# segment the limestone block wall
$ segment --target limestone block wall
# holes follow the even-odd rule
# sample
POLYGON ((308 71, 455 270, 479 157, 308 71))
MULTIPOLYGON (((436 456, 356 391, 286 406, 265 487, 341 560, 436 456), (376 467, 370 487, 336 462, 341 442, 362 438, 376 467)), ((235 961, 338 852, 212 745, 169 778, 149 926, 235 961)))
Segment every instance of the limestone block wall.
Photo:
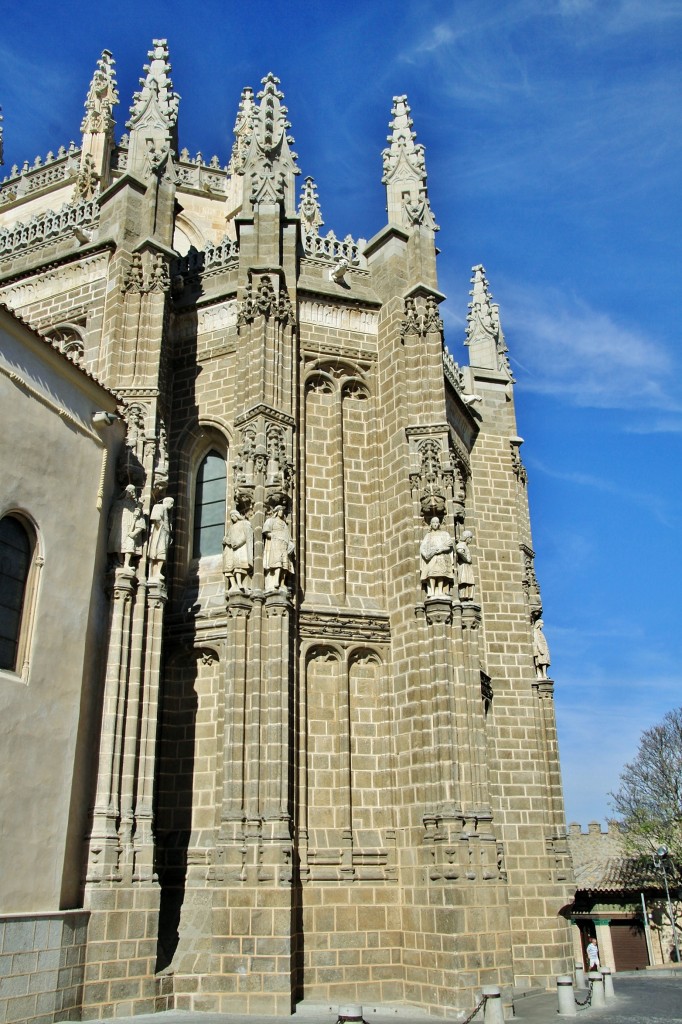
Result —
POLYGON ((472 452, 472 480, 471 525, 475 533, 476 565, 483 611, 482 627, 483 663, 492 680, 494 695, 487 726, 490 755, 490 777, 494 816, 501 825, 508 885, 516 983, 523 985, 539 973, 550 975, 565 972, 571 952, 567 923, 558 914, 571 898, 571 892, 556 741, 551 683, 537 682, 532 656, 530 607, 524 594, 524 559, 522 545, 531 543, 524 479, 514 458, 510 439, 517 437, 514 408, 506 393, 507 381, 502 374, 475 368, 477 392, 482 395, 485 409, 481 431, 472 452))
POLYGON ((89 914, 84 911, 63 911, 46 914, 4 915, 0 917, 0 1019, 6 1024, 50 1024, 57 1020, 79 1020, 84 977, 85 947, 89 914))
POLYGON ((84 363, 93 369, 97 368, 109 258, 108 250, 84 255, 80 260, 38 272, 27 279, 0 285, 0 299, 32 326, 46 334, 57 325, 66 324, 74 325, 81 331, 84 341, 84 363))

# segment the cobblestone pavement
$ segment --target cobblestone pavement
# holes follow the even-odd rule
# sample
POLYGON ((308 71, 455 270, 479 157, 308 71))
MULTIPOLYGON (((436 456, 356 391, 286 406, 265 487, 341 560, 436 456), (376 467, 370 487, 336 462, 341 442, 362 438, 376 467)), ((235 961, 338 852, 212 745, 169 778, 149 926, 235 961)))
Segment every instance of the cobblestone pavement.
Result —
MULTIPOLYGON (((627 975, 614 975, 615 1000, 610 1001, 603 1009, 579 1008, 575 1017, 558 1017, 555 992, 534 994, 516 1000, 514 1019, 529 1024, 555 1024, 559 1021, 571 1020, 578 1024, 617 1024, 682 1024, 682 971, 677 976, 627 975)), ((162 1013, 110 1020, 107 1024, 335 1024, 336 1015, 324 1011, 299 1013, 292 1017, 244 1017, 240 1015, 168 1011, 162 1013)), ((368 1024, 424 1024, 427 1020, 435 1024, 442 1019, 419 1014, 406 1007, 389 1014, 364 1012, 368 1024)), ((457 1024, 454 1018, 444 1018, 442 1024, 457 1024)), ((586 991, 576 990, 578 999, 583 999, 586 991)), ((105 1024, 101 1019, 88 1024, 105 1024)))

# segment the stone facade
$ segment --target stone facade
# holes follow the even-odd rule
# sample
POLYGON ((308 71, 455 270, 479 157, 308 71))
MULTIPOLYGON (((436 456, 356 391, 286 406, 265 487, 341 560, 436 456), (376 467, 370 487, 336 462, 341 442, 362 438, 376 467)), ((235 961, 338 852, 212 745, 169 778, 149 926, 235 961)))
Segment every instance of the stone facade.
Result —
POLYGON ((424 149, 416 141, 406 97, 395 98, 383 163, 389 221, 369 242, 325 234, 314 180, 295 183, 299 171, 279 82, 268 74, 259 93, 243 90, 228 165, 180 150, 166 44, 155 40, 123 137, 115 140, 113 111, 118 99, 112 55, 103 52, 87 97, 81 145, 13 170, 0 186, 0 299, 118 393, 126 429, 108 521, 108 563, 100 568, 99 595, 106 593, 108 621, 99 705, 85 711, 80 726, 100 746, 90 774, 82 882, 73 904, 90 912, 83 965, 82 1018, 173 1008, 285 1015, 298 1003, 413 1004, 439 1016, 472 1009, 483 984, 530 988, 568 970, 572 948, 563 909, 571 894, 551 681, 536 642, 540 605, 507 348, 483 268, 474 267, 466 337, 470 365, 457 365, 445 347, 436 272, 435 222, 428 196, 424 149))

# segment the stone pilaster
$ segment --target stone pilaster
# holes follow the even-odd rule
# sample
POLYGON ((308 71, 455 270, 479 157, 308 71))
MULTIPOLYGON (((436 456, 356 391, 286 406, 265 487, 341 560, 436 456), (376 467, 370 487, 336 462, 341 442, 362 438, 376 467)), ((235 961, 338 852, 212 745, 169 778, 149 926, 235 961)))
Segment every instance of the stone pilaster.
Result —
POLYGON ((111 592, 110 637, 107 661, 96 795, 90 839, 87 878, 88 882, 114 881, 120 879, 118 823, 121 811, 120 775, 123 746, 131 625, 137 582, 132 569, 115 569, 111 592))
POLYGON ((133 880, 147 883, 156 881, 154 862, 153 806, 158 724, 160 679, 162 652, 163 620, 167 598, 165 583, 160 578, 153 578, 147 581, 147 622, 144 681, 139 713, 139 743, 137 761, 133 880))

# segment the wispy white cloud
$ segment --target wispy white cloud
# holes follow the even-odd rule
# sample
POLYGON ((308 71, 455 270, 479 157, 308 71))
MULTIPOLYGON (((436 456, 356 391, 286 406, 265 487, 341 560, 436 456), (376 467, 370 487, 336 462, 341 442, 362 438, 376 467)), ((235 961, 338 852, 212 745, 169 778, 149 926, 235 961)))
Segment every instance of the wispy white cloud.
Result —
POLYGON ((584 19, 586 24, 583 30, 595 36, 599 34, 603 40, 604 34, 620 35, 634 32, 653 26, 667 26, 672 22, 682 20, 682 10, 677 0, 657 0, 653 3, 648 0, 559 0, 559 9, 562 15, 574 19, 584 19))
POLYGON ((629 423, 624 428, 626 433, 650 435, 653 434, 678 434, 682 433, 682 415, 678 416, 669 416, 648 418, 646 421, 637 423, 629 423))
POLYGON ((682 18, 682 5, 641 4, 632 0, 598 4, 595 0, 568 0, 548 5, 535 0, 497 6, 493 16, 481 16, 480 8, 467 9, 457 5, 453 13, 415 34, 414 41, 398 58, 441 76, 440 91, 457 125, 460 109, 468 130, 459 140, 467 158, 459 165, 447 154, 458 191, 499 194, 518 189, 523 196, 560 196, 564 208, 593 206, 638 194, 647 194, 657 180, 670 178, 682 153, 682 115, 678 104, 670 103, 671 94, 682 85, 677 58, 623 62, 611 54, 608 60, 592 60, 585 49, 618 42, 619 34, 682 18), (471 112, 477 112, 481 123, 471 122, 471 112))
POLYGON ((506 332, 516 373, 527 390, 558 396, 577 406, 634 410, 651 408, 668 413, 682 413, 682 406, 674 382, 674 364, 670 353, 662 343, 639 328, 620 322, 607 311, 596 309, 581 299, 545 289, 540 296, 525 287, 508 287, 503 306, 506 332))
MULTIPOLYGON (((548 477, 565 482, 577 488, 586 488, 612 495, 619 499, 620 507, 634 506, 645 511, 651 518, 661 525, 670 526, 677 523, 677 516, 672 512, 667 494, 645 492, 642 488, 623 487, 607 477, 576 471, 563 471, 547 465, 531 456, 526 461, 529 469, 532 469, 534 475, 539 472, 548 477)), ((583 538, 578 538, 578 542, 585 543, 583 538)))

